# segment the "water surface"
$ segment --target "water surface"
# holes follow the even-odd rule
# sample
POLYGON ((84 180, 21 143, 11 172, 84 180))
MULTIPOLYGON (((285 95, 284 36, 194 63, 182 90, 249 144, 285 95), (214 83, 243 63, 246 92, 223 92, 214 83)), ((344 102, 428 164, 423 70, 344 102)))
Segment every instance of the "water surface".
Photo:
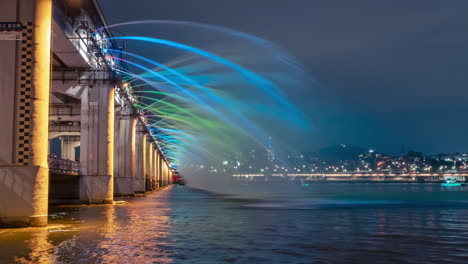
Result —
POLYGON ((234 199, 177 186, 132 199, 128 205, 76 206, 52 208, 49 228, 0 230, 0 263, 332 263, 468 263, 468 189, 464 187, 445 188, 437 184, 324 183, 315 183, 294 193, 263 194, 255 199, 234 199))

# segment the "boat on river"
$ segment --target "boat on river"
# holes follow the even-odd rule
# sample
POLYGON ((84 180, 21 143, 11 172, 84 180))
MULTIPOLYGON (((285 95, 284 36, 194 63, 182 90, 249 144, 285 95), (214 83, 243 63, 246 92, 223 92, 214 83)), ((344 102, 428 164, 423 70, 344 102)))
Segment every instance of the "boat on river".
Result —
POLYGON ((464 186, 465 184, 461 182, 459 182, 455 179, 446 179, 446 180, 443 184, 442 182, 442 186, 446 187, 459 186, 464 186))

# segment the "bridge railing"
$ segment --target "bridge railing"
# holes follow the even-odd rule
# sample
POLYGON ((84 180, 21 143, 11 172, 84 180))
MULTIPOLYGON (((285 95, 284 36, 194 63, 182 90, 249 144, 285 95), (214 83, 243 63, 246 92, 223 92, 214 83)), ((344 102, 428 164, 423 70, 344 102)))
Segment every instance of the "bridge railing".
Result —
POLYGON ((80 163, 77 161, 75 161, 63 159, 56 157, 49 156, 48 159, 49 168, 50 172, 61 173, 71 173, 76 174, 80 173, 80 163))

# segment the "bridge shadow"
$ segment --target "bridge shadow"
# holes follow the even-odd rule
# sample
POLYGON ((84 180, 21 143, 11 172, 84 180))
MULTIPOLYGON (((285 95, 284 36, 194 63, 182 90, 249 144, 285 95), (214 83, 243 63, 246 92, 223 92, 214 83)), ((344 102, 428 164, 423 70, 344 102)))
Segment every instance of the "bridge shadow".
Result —
POLYGON ((79 199, 80 191, 80 163, 77 161, 62 159, 55 157, 49 157, 49 204, 73 204, 80 203, 79 199))

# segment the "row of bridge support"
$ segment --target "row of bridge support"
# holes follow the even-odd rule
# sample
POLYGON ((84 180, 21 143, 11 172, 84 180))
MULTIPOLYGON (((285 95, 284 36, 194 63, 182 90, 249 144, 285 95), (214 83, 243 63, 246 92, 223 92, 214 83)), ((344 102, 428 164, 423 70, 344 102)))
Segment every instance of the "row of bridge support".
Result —
POLYGON ((82 95, 81 139, 80 152, 81 172, 83 179, 83 183, 80 189, 80 200, 88 200, 92 203, 111 202, 114 195, 121 196, 126 196, 151 190, 168 185, 171 181, 172 173, 168 164, 153 138, 149 136, 147 128, 134 113, 131 107, 125 106, 114 107, 114 88, 108 84, 102 84, 103 87, 87 88, 88 92, 82 95))
MULTIPOLYGON (((142 117, 134 111, 129 101, 121 98, 122 84, 102 59, 95 56, 90 47, 82 48, 83 40, 78 41, 72 36, 81 30, 86 19, 97 28, 105 25, 96 0, 83 0, 81 7, 63 6, 72 1, 34 0, 1 0, 0 5, 0 16, 7 21, 21 22, 23 26, 19 31, 23 37, 18 40, 0 40, 0 117, 0 214, 0 226, 43 226, 47 224, 49 197, 49 138, 63 136, 62 158, 74 159, 74 147, 80 146, 79 195, 78 201, 89 203, 112 203, 115 196, 123 195, 128 196, 166 186, 171 183, 172 173, 169 164, 154 138, 150 134, 142 117), (79 106, 79 115, 69 122, 77 127, 77 131, 64 133, 60 128, 56 132, 52 121, 60 123, 50 110, 51 103, 67 97, 74 98, 74 104, 79 106), (75 18, 71 19, 65 14, 89 14, 77 24, 75 18), (62 11, 52 14, 52 10, 61 7, 62 11), (96 11, 99 15, 88 15, 96 11), (66 30, 75 26, 79 29, 66 30)), ((66 99, 61 104, 70 104, 66 99)))

